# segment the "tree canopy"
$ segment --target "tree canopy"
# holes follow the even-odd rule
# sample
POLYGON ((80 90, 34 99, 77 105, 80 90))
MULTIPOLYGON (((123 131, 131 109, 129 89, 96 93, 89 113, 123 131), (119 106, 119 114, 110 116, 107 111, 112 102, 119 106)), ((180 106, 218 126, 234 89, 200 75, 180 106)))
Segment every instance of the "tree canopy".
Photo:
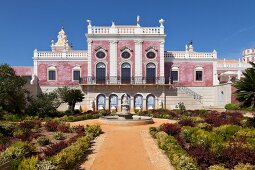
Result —
POLYGON ((70 111, 73 113, 74 113, 75 104, 78 102, 82 102, 83 98, 84 100, 84 95, 81 90, 77 89, 71 89, 67 87, 63 87, 65 88, 59 88, 58 87, 57 92, 62 102, 68 103, 70 111))
POLYGON ((243 73, 244 77, 237 81, 234 85, 237 89, 236 93, 236 97, 239 102, 240 100, 240 106, 243 107, 253 109, 255 109, 255 64, 251 62, 249 63, 253 66, 251 68, 247 68, 243 73))
POLYGON ((12 113, 21 113, 24 111, 26 104, 26 97, 28 93, 28 91, 23 88, 26 83, 25 79, 21 77, 16 75, 14 69, 10 67, 10 66, 6 64, 2 64, 1 66, 0 64, 0 108, 4 110, 5 111, 12 113))

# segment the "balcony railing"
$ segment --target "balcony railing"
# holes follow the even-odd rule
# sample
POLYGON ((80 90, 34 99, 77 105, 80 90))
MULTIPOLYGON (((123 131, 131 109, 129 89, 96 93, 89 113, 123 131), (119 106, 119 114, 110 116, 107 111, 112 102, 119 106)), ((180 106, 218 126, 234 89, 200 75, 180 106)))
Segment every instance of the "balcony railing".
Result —
POLYGON ((132 85, 141 84, 166 84, 165 81, 165 77, 118 77, 114 76, 112 77, 85 77, 80 79, 80 84, 87 84, 91 85, 100 84, 106 84, 110 85, 121 84, 134 84, 132 85))

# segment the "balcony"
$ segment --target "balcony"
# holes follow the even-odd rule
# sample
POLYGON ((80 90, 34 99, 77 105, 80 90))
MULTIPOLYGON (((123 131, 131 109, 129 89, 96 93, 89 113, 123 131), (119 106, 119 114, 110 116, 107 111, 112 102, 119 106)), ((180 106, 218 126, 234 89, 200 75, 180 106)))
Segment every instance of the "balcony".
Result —
MULTIPOLYGON (((130 78, 124 77, 89 77, 85 77, 80 79, 80 84, 83 85, 130 85, 128 84, 133 85, 170 85, 172 84, 165 83, 165 77, 128 77, 130 78)), ((169 80, 168 82, 170 82, 169 80)))

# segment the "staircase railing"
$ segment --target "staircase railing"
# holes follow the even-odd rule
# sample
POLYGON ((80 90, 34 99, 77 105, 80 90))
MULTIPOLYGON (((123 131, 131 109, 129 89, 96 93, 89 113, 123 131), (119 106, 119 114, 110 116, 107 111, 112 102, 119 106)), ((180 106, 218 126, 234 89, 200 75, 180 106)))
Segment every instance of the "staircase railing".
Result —
POLYGON ((186 87, 175 87, 179 90, 182 91, 191 96, 193 96, 193 98, 201 103, 202 103, 202 96, 190 89, 186 87))

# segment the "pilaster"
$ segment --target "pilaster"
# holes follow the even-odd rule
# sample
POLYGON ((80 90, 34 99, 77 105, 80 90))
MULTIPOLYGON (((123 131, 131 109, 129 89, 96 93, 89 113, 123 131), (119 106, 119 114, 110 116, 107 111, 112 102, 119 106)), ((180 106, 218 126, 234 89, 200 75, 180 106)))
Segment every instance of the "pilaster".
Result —
POLYGON ((111 40, 110 43, 110 77, 116 77, 117 75, 117 45, 118 41, 116 40, 111 40))
POLYGON ((89 40, 87 41, 88 45, 88 75, 85 76, 91 77, 92 75, 92 63, 91 59, 92 57, 92 50, 91 43, 92 45, 92 40, 89 40))
POLYGON ((160 77, 164 77, 164 47, 165 41, 161 41, 160 44, 160 77))
POLYGON ((135 41, 135 77, 142 77, 142 57, 143 59, 142 52, 142 45, 143 41, 139 40, 135 41))

